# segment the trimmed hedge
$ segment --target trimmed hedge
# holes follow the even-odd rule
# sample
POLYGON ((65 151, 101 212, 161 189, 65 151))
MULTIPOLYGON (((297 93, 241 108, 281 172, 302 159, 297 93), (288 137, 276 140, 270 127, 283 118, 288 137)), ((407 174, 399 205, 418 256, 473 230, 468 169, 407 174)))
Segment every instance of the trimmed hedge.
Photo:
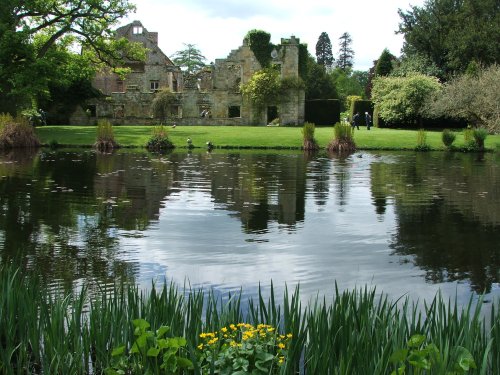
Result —
POLYGON ((313 123, 317 126, 324 125, 333 125, 340 121, 340 100, 336 99, 312 99, 310 100, 306 100, 305 105, 305 121, 313 123))
POLYGON ((351 106, 350 111, 349 120, 352 120, 353 115, 358 111, 363 118, 363 121, 361 121, 361 124, 364 124, 364 116, 365 112, 367 112, 374 118, 373 114, 374 110, 372 101, 370 100, 356 100, 352 102, 351 101, 351 106))

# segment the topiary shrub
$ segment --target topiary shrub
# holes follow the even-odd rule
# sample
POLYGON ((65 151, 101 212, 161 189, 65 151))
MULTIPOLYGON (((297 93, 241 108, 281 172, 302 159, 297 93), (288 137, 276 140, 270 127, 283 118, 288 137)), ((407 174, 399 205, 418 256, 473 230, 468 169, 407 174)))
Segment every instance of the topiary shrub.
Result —
POLYGON ((354 140, 354 128, 349 125, 344 125, 338 122, 334 127, 334 139, 329 143, 327 147, 327 151, 342 153, 348 153, 356 151, 356 146, 354 140))
POLYGON ((319 146, 315 138, 314 137, 315 130, 315 126, 313 123, 305 122, 302 130, 303 138, 303 149, 309 151, 318 150, 319 146))
POLYGON ((173 149, 175 147, 168 137, 168 133, 163 125, 153 127, 152 135, 146 144, 146 148, 151 151, 161 151, 173 149))
POLYGON ((452 131, 448 129, 444 129, 442 133, 442 141, 445 146, 449 149, 450 149, 452 145, 456 138, 456 134, 452 131))
POLYGON ((98 150, 103 152, 110 151, 114 149, 119 147, 118 143, 114 140, 113 128, 111 122, 108 120, 99 120, 97 127, 97 132, 96 141, 94 144, 94 148, 98 150))

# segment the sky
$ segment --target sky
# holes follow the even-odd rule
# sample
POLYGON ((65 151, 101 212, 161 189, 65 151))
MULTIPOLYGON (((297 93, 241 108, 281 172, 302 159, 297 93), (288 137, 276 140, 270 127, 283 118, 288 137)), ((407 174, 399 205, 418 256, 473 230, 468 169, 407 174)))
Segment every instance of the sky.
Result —
POLYGON ((331 41, 334 58, 338 55, 339 38, 345 31, 351 35, 355 70, 368 70, 386 47, 394 55, 399 56, 403 43, 403 36, 396 33, 400 19, 398 9, 409 10, 411 5, 422 6, 425 0, 310 0, 306 1, 290 0, 212 0, 208 1, 196 0, 132 0, 138 9, 122 21, 121 26, 138 19, 149 32, 159 32, 159 46, 166 55, 170 57, 180 50, 185 49, 185 44, 193 44, 206 58, 207 63, 227 57, 231 51, 239 47, 248 31, 256 29, 271 33, 271 43, 278 44, 282 38, 298 37, 301 43, 306 43, 310 54, 315 57, 315 47, 321 33, 326 31, 331 41))

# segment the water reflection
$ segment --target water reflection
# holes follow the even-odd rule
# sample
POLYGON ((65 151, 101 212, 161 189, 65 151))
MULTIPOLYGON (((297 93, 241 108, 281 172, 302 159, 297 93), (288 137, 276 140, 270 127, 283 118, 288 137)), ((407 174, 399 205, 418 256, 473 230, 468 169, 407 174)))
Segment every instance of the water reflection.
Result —
POLYGON ((481 156, 443 153, 377 153, 359 152, 341 159, 325 154, 232 152, 152 154, 143 151, 101 154, 90 151, 43 151, 32 154, 0 156, 0 254, 2 261, 21 256, 24 265, 37 271, 46 282, 71 291, 79 283, 109 283, 117 279, 138 282, 166 276, 181 284, 187 279, 194 285, 210 286, 225 290, 255 290, 260 282, 274 281, 275 285, 300 283, 305 294, 330 293, 335 282, 346 289, 369 283, 397 297, 410 291, 418 297, 433 295, 437 287, 465 291, 499 293, 500 164, 496 153, 481 156))

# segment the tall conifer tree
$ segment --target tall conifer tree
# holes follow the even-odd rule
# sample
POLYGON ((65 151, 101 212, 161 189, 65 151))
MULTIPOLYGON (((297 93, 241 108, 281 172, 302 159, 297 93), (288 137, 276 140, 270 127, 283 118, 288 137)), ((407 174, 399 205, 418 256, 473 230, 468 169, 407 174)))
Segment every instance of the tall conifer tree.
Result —
POLYGON ((353 67, 354 50, 351 47, 352 42, 352 38, 348 32, 344 32, 339 39, 339 55, 337 61, 337 67, 345 71, 353 67))
POLYGON ((316 46, 316 59, 318 64, 323 66, 326 68, 331 68, 333 64, 334 60, 330 38, 326 32, 322 32, 319 37, 316 46))

